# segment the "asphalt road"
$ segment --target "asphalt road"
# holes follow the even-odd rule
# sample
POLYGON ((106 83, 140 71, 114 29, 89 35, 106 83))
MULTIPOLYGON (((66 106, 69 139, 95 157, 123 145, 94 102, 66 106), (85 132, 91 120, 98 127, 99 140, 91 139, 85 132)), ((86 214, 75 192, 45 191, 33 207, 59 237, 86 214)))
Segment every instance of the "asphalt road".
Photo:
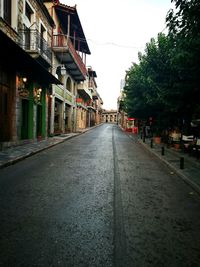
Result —
POLYGON ((42 152, 6 168, 0 170, 0 266, 17 267, 42 266, 83 267, 106 267, 113 266, 132 267, 154 266, 195 267, 200 266, 200 198, 192 189, 151 155, 135 140, 131 139, 115 125, 105 124, 88 132, 42 152))

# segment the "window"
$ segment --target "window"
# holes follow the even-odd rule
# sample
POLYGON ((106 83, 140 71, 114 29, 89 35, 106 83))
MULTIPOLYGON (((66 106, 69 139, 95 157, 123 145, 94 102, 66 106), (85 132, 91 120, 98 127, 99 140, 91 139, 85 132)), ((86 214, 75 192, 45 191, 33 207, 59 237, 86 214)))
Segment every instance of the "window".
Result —
POLYGON ((25 33, 24 39, 25 37, 24 41, 25 39, 25 48, 26 50, 30 50, 31 48, 31 32, 29 28, 24 25, 25 33))
POLYGON ((4 0, 3 5, 3 16, 7 23, 9 23, 11 26, 11 0, 4 0))
POLYGON ((26 1, 25 8, 25 14, 26 16, 29 20, 31 23, 31 18, 34 12, 33 11, 28 3, 26 1))
POLYGON ((66 84, 66 89, 70 92, 72 92, 72 86, 71 79, 68 77, 66 84))

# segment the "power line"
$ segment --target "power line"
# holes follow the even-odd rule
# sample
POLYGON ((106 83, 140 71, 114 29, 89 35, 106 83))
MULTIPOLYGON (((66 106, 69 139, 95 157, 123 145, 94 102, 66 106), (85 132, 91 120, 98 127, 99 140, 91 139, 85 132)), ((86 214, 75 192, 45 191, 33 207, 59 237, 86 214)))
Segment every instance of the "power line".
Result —
POLYGON ((127 45, 111 42, 106 42, 100 43, 95 41, 91 39, 88 39, 88 41, 90 41, 95 44, 97 45, 104 46, 115 46, 121 48, 136 49, 140 49, 145 47, 143 46, 137 46, 127 45))
POLYGON ((82 42, 83 44, 84 42, 87 43, 89 41, 96 45, 103 46, 115 46, 120 48, 135 49, 142 49, 145 47, 143 46, 126 45, 113 42, 99 42, 89 38, 85 39, 86 38, 78 38, 73 36, 69 36, 70 39, 82 42))
MULTIPOLYGON (((144 45, 139 46, 135 45, 129 45, 121 44, 113 42, 108 41, 106 42, 99 42, 95 40, 88 38, 87 39, 85 38, 76 37, 72 36, 69 35, 68 37, 73 40, 83 42, 81 43, 86 43, 90 41, 91 42, 96 45, 101 46, 113 46, 121 48, 132 49, 144 49, 146 44, 144 45)), ((167 25, 166 28, 165 26, 161 32, 162 33, 167 29, 167 25)), ((64 37, 66 35, 67 38, 67 35, 65 34, 63 34, 64 37)))

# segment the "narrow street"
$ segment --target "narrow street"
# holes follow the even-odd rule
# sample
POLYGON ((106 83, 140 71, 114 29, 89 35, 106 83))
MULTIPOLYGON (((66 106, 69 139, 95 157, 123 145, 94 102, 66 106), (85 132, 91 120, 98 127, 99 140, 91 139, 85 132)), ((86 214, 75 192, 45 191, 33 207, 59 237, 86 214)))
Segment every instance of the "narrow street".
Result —
POLYGON ((116 125, 105 124, 15 164, 0 170, 0 266, 19 267, 39 266, 86 267, 108 267, 112 266, 133 267, 163 266, 170 267, 200 267, 200 196, 178 177, 145 150, 136 140, 132 139, 116 125))

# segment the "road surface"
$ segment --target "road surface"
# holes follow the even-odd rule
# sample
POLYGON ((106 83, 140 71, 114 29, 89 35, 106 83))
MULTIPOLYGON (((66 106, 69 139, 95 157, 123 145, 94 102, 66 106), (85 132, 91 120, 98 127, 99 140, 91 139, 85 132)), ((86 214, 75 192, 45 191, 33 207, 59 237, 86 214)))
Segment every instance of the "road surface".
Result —
POLYGON ((179 178, 144 149, 137 141, 130 138, 117 125, 105 124, 88 132, 42 152, 6 168, 0 170, 0 266, 19 267, 39 266, 88 267, 108 267, 113 266, 132 267, 141 267, 156 266, 195 267, 200 266, 200 196, 179 178))

